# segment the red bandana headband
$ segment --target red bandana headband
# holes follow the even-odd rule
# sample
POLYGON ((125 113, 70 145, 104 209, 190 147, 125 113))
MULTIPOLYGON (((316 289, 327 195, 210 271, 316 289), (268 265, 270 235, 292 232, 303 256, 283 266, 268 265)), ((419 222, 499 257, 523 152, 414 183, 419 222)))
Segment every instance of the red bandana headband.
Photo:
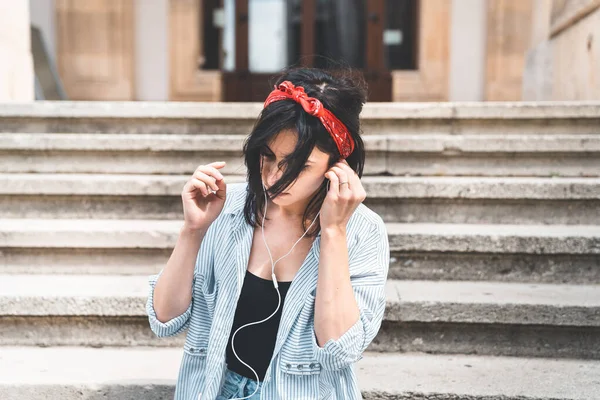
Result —
POLYGON ((286 99, 291 99, 299 103, 308 114, 318 117, 322 123, 334 140, 343 159, 345 159, 354 151, 354 141, 351 136, 346 127, 335 115, 324 107, 319 99, 308 97, 302 86, 295 86, 289 81, 286 81, 274 86, 274 90, 270 93, 264 103, 264 109, 273 102, 286 99))

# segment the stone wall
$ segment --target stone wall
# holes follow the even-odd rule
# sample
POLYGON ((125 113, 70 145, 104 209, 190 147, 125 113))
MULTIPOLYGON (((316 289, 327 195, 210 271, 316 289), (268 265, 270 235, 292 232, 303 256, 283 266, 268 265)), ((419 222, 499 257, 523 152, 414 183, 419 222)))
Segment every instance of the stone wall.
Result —
POLYGON ((523 100, 600 100, 600 0, 535 0, 531 47, 527 55, 523 81, 523 100))
POLYGON ((34 81, 33 64, 30 45, 29 5, 27 1, 0 0, 0 102, 13 101, 30 101, 34 99, 34 81))

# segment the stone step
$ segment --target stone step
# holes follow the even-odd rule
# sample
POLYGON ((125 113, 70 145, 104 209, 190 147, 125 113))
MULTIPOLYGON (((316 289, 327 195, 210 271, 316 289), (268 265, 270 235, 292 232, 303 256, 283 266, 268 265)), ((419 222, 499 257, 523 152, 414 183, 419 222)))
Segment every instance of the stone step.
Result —
MULTIPOLYGON (((387 223, 391 254, 389 278, 406 279, 459 280, 556 283, 600 283, 600 225, 558 225, 394 223, 387 223)), ((3 254, 0 273, 17 274, 149 274, 159 271, 167 262, 178 237, 182 222, 177 220, 130 220, 52 219, 10 219, 0 219, 0 250, 3 254)))
MULTIPOLYGON (((421 175, 462 176, 600 176, 600 130, 587 134, 549 134, 545 133, 513 135, 502 133, 486 134, 424 133, 386 134, 374 133, 363 137, 367 154, 364 175, 421 175)), ((0 133, 0 173, 96 173, 119 174, 191 174, 198 165, 220 160, 228 162, 223 173, 245 175, 246 170, 242 157, 242 147, 245 136, 237 134, 211 134, 75 133, 11 133, 0 133)))
POLYGON ((600 283, 600 258, 599 225, 539 225, 443 224, 421 223, 410 224, 390 223, 387 227, 392 255, 389 277, 397 279, 469 280, 519 282, 574 283, 600 283))
MULTIPOLYGON (((386 284, 387 307, 381 330, 369 349, 375 351, 393 352, 416 351, 439 353, 483 354, 546 357, 568 357, 600 359, 600 349, 597 345, 600 335, 600 285, 521 284, 492 282, 466 282, 404 281, 389 279, 386 284)), ((128 345, 181 346, 185 335, 164 339, 156 338, 149 328, 145 308, 148 289, 147 276, 25 275, 3 275, 0 284, 0 345, 35 345, 124 346, 128 345)))
MULTIPOLYGON (((414 353, 396 354, 383 354, 365 351, 363 358, 354 365, 363 397, 367 400, 384 399, 396 400, 417 399, 458 400, 595 400, 600 390, 600 361, 589 360, 547 359, 460 355, 435 355, 414 353)), ((172 398, 182 355, 181 349, 139 347, 135 348, 107 348, 99 349, 72 347, 35 348, 31 347, 2 347, 0 351, 0 390, 3 394, 3 400, 21 400, 101 398, 116 400, 146 399, 150 400, 172 398)))
MULTIPOLYGON (((385 177, 363 176, 362 183, 368 195, 364 203, 388 222, 479 223, 506 224, 600 224, 600 178, 480 177, 385 177)), ((0 174, 0 218, 30 218, 159 219, 182 220, 181 190, 191 176, 181 175, 48 174, 28 173, 0 174)), ((246 176, 226 175, 226 183, 245 182, 246 176)))
MULTIPOLYGON (((263 103, 185 102, 153 102, 39 101, 31 103, 7 103, 0 106, 0 132, 49 133, 141 133, 164 134, 233 134, 248 135, 263 107, 263 103)), ((364 135, 398 133, 495 134, 598 134, 600 127, 600 102, 596 101, 577 102, 462 102, 427 103, 423 102, 366 103, 360 115, 364 135)))

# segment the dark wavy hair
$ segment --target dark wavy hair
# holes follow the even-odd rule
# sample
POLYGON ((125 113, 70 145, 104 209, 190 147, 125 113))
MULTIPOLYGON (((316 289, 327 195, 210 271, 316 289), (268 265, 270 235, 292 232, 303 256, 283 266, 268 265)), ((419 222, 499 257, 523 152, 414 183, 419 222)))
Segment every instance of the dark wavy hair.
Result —
MULTIPOLYGON (((279 133, 285 129, 297 133, 297 143, 293 151, 277 165, 284 171, 280 179, 267 190, 273 198, 283 192, 296 181, 314 147, 329 155, 328 169, 340 160, 341 156, 334 141, 319 119, 305 112, 300 104, 290 99, 286 99, 272 103, 262 110, 243 146, 244 163, 247 169, 248 190, 244 207, 244 216, 247 223, 255 227, 261 226, 265 201, 261 179, 260 166, 261 156, 269 142, 279 133)), ((291 81, 294 85, 303 87, 308 96, 317 98, 346 126, 355 142, 354 151, 346 159, 350 167, 362 178, 365 158, 364 144, 361 138, 359 115, 367 98, 367 85, 361 72, 348 67, 326 70, 318 68, 291 67, 283 70, 280 75, 270 80, 270 89, 284 81, 291 81)), ((306 220, 312 221, 319 211, 326 196, 328 179, 324 179, 323 184, 309 202, 303 216, 302 231, 308 228, 306 220)), ((320 230, 320 222, 318 218, 306 236, 315 237, 320 230)))

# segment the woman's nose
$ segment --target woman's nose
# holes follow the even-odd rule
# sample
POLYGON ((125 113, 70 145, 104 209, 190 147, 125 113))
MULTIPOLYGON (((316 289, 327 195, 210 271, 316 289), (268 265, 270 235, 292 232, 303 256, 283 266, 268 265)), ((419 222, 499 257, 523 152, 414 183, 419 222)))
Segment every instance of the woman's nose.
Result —
POLYGON ((269 187, 273 186, 275 182, 277 182, 281 176, 281 173, 276 173, 278 174, 270 174, 267 179, 267 181, 269 185, 269 187))
POLYGON ((267 172, 267 176, 266 180, 269 185, 269 187, 279 180, 283 173, 281 169, 276 166, 272 166, 274 167, 269 168, 267 172))

